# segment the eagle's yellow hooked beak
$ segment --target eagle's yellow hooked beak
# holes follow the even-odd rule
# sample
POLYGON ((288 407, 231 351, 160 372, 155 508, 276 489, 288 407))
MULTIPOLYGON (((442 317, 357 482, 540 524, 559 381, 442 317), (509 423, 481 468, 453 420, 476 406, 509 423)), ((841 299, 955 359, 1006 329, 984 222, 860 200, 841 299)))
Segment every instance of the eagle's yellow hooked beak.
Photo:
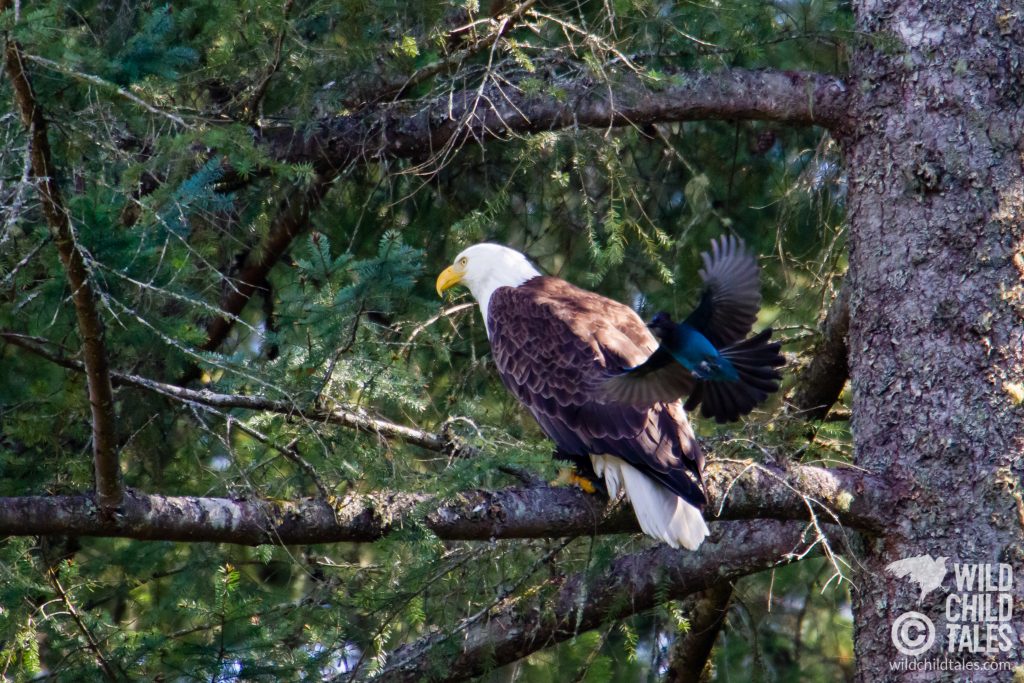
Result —
POLYGON ((448 267, 439 274, 436 283, 436 291, 440 297, 444 291, 456 285, 461 283, 462 279, 464 273, 454 265, 448 267))

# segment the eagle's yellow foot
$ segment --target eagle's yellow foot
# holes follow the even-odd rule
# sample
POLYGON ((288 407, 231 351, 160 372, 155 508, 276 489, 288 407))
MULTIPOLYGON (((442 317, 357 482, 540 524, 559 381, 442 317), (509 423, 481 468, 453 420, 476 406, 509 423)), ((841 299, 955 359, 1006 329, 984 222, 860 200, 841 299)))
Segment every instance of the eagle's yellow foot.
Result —
POLYGON ((557 478, 550 483, 554 486, 576 486, 588 494, 596 494, 597 490, 593 483, 585 477, 579 475, 574 468, 567 467, 565 468, 560 468, 557 478))

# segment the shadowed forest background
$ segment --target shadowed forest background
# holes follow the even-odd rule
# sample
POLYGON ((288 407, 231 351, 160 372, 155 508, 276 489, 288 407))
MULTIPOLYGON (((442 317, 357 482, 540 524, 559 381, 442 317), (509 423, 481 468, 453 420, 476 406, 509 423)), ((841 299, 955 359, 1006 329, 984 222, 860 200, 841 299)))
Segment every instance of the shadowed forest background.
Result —
MULTIPOLYGON (((179 3, 4 2, 5 66, 0 141, 0 496, 9 497, 0 549, 0 676, 5 680, 403 680, 399 662, 414 660, 420 677, 533 681, 697 680, 704 660, 685 651, 698 629, 715 643, 707 681, 836 681, 854 677, 851 565, 826 542, 816 517, 784 552, 694 594, 666 575, 649 586, 648 607, 632 610, 629 593, 601 592, 597 581, 655 553, 627 515, 615 517, 619 533, 571 533, 541 520, 514 539, 481 531, 445 532, 436 507, 447 500, 471 518, 483 509, 466 491, 523 491, 599 518, 603 507, 577 491, 548 491, 557 471, 551 444, 499 382, 476 306, 465 292, 439 301, 433 279, 465 245, 492 240, 523 250, 544 271, 642 309, 684 315, 697 300, 699 255, 720 234, 739 235, 759 257, 764 305, 756 329, 772 324, 787 356, 783 389, 746 420, 722 426, 691 416, 719 477, 707 516, 717 516, 733 479, 759 464, 773 472, 801 465, 844 469, 853 452, 846 395, 828 410, 845 381, 845 347, 826 375, 828 402, 796 394, 823 379, 807 370, 811 357, 828 351, 826 313, 845 325, 847 171, 826 125, 836 118, 815 80, 845 75, 854 45, 899 52, 889 36, 857 32, 849 3, 826 0, 751 2, 351 2, 223 0, 179 3), (155 520, 150 494, 273 506, 308 499, 337 515, 286 538, 256 518, 243 535, 219 534, 216 507, 168 508, 155 520), (605 600, 609 611, 579 632, 505 650, 480 645, 469 668, 453 663, 466 637, 503 609, 543 622, 547 609, 569 629, 584 622, 582 605, 605 600), (569 584, 579 589, 568 608, 556 599, 569 584), (88 400, 106 380, 113 402, 88 400)), ((281 508, 266 517, 287 530, 293 518, 281 508)))

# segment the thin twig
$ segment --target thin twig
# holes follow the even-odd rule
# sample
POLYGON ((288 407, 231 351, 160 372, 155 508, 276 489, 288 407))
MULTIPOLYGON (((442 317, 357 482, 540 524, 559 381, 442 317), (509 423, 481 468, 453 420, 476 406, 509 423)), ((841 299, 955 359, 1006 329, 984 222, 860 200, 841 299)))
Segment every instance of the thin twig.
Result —
POLYGON ((47 235, 42 241, 29 251, 4 277, 0 282, 0 288, 5 287, 15 277, 19 270, 29 263, 52 239, 52 235, 47 235))
POLYGON ((32 141, 30 137, 27 143, 24 158, 22 176, 7 215, 2 233, 0 233, 0 244, 5 243, 11 234, 11 230, 15 225, 20 216, 24 203, 25 188, 29 186, 31 180, 32 148, 32 141))
POLYGON ((306 460, 302 456, 294 446, 290 445, 281 446, 275 443, 270 437, 238 420, 219 411, 208 407, 204 409, 210 410, 224 419, 229 426, 234 425, 239 429, 256 440, 279 452, 306 474, 314 484, 324 499, 329 498, 330 492, 316 472, 315 468, 306 460))
POLYGON ((47 577, 51 585, 87 643, 88 648, 93 655, 97 664, 107 679, 116 682, 119 678, 114 668, 105 656, 95 637, 83 620, 79 612, 60 583, 55 568, 47 569, 47 577))
MULTIPOLYGON (((268 273, 286 251, 295 237, 307 229, 310 212, 319 205, 336 175, 331 173, 327 175, 318 175, 306 192, 290 195, 283 200, 277 216, 265 238, 245 255, 241 269, 233 278, 235 286, 227 290, 219 305, 223 313, 207 325, 207 340, 202 346, 203 351, 215 351, 227 337, 234 325, 238 315, 266 279, 268 273)), ((189 373, 187 379, 192 380, 198 373, 189 373)))
POLYGON ((25 54, 24 59, 49 69, 113 92, 119 96, 130 101, 152 114, 166 118, 178 125, 187 128, 192 127, 176 114, 159 109, 120 86, 95 75, 78 71, 59 63, 37 55, 25 54))
POLYGON ((438 314, 430 318, 413 329, 409 336, 403 345, 408 349, 411 348, 412 343, 419 334, 441 319, 450 317, 458 313, 476 306, 476 302, 468 302, 453 306, 443 310, 438 314))
MULTIPOLYGON (((490 49, 520 21, 527 11, 535 4, 537 0, 525 0, 506 14, 492 18, 482 19, 452 30, 444 42, 448 43, 464 34, 468 35, 473 29, 486 24, 494 29, 481 38, 453 52, 445 58, 420 67, 404 80, 386 84, 376 89, 372 96, 372 102, 381 102, 400 99, 414 87, 444 72, 458 68, 470 58, 485 50, 490 49)), ((366 101, 357 101, 353 100, 346 103, 352 107, 366 105, 366 101)))

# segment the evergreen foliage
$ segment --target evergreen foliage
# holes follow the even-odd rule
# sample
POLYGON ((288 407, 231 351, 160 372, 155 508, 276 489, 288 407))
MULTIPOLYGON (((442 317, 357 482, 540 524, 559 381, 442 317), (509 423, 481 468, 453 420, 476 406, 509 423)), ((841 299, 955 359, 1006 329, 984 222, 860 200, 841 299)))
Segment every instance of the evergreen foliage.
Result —
MULTIPOLYGON (((112 369, 175 384, 198 368, 192 387, 292 401, 296 407, 344 407, 437 433, 446 430, 476 449, 471 457, 459 457, 300 417, 182 403, 126 385, 115 388, 120 458, 126 487, 169 494, 284 499, 318 495, 318 485, 285 451, 301 453, 331 496, 393 489, 444 494, 522 484, 504 465, 552 480, 551 445, 496 379, 479 313, 436 298, 432 279, 462 247, 485 239, 527 250, 543 269, 625 302, 642 292, 651 310, 686 311, 697 295, 699 252, 723 231, 741 235, 762 258, 765 307, 759 325, 776 325, 792 354, 802 353, 843 264, 843 180, 832 143, 817 129, 715 121, 544 133, 438 153, 423 160, 362 159, 336 172, 318 206, 221 345, 206 350, 207 329, 250 252, 329 170, 264 141, 257 128, 287 123, 308 136, 322 119, 397 98, 414 111, 421 100, 495 79, 555 94, 565 79, 614 80, 626 61, 654 85, 723 66, 842 71, 850 10, 838 1, 663 3, 644 0, 536 4, 492 47, 473 47, 495 27, 478 3, 227 0, 167 4, 40 1, 0 15, 4 29, 35 59, 27 65, 49 132, 73 230, 88 263, 112 369), (469 25, 471 38, 449 37, 469 25)), ((372 544, 256 547, 86 538, 0 540, 0 680, 103 680, 90 639, 121 678, 136 680, 316 680, 355 670, 367 674, 385 667, 387 653, 415 636, 444 631, 504 600, 550 589, 547 578, 606 569, 617 555, 649 546, 642 536, 486 542, 445 542, 413 523, 372 544)), ((716 665, 737 680, 757 670, 765 681, 836 680, 851 663, 847 586, 822 559, 742 580, 716 665)), ((90 411, 84 375, 0 341, 0 496, 76 492, 92 489, 90 411)), ((0 116, 0 330, 44 338, 47 351, 74 359, 80 343, 68 286, 32 184, 24 182, 29 137, 16 115, 0 116)), ((520 665, 519 681, 656 680, 683 619, 672 602, 531 656, 520 665)), ((814 435, 776 399, 744 424, 720 426, 696 420, 696 429, 716 457, 846 461, 850 452, 848 425, 826 422, 814 435)), ((0 96, 14 112, 11 82, 3 80, 0 96)))

